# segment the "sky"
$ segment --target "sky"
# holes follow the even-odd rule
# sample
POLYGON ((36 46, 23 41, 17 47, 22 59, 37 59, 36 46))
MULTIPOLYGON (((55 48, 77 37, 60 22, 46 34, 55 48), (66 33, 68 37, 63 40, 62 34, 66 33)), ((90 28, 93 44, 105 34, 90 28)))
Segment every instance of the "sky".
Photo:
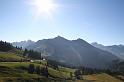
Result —
MULTIPOLYGON (((75 39, 80 38, 90 43, 93 42, 97 42, 106 45, 120 44, 124 44, 124 0, 51 0, 53 5, 57 7, 52 7, 55 9, 49 8, 45 5, 45 8, 42 8, 42 11, 40 12, 41 7, 44 7, 44 5, 37 8, 37 6, 36 5, 32 5, 33 0, 0 0, 0 40, 11 42, 27 40, 31 40, 35 41, 43 39, 52 38, 53 38, 59 35, 60 36, 64 37, 67 39, 71 40, 75 39)), ((50 5, 52 4, 47 4, 50 5)))

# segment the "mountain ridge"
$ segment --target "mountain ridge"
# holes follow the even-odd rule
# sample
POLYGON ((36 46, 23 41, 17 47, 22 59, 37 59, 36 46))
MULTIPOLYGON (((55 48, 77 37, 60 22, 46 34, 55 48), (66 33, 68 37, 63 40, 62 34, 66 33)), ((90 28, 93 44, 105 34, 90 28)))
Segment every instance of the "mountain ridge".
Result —
POLYGON ((104 51, 93 46, 84 40, 79 38, 80 39, 74 40, 69 40, 64 38, 60 36, 50 39, 47 39, 39 40, 36 42, 26 47, 26 48, 30 50, 31 49, 42 53, 42 55, 44 55, 51 59, 61 62, 62 62, 68 65, 75 66, 83 66, 95 68, 107 68, 112 62, 114 60, 118 59, 118 57, 110 53, 111 52, 104 51))
POLYGON ((17 46, 18 47, 22 47, 23 49, 32 44, 35 43, 35 42, 31 40, 28 40, 26 41, 14 42, 12 42, 12 45, 16 47, 17 46))
POLYGON ((97 48, 101 49, 105 51, 107 51, 113 54, 114 54, 119 57, 119 58, 124 60, 124 45, 120 44, 121 45, 113 45, 105 46, 101 44, 96 43, 98 42, 94 42, 90 44, 97 48))

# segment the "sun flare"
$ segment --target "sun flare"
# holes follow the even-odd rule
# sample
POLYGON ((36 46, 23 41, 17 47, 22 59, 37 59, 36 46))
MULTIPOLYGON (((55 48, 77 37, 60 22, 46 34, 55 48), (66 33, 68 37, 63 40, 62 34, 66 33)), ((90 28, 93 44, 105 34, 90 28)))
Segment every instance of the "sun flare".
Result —
POLYGON ((51 16, 51 15, 56 9, 57 8, 57 4, 54 3, 53 0, 32 0, 30 4, 35 10, 35 12, 38 16, 42 15, 46 15, 51 16))

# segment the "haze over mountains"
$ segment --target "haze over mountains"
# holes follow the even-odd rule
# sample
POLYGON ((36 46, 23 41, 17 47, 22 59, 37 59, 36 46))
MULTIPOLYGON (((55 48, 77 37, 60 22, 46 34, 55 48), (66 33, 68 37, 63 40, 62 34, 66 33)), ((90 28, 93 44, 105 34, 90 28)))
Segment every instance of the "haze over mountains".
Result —
POLYGON ((117 56, 122 59, 124 59, 124 45, 117 45, 105 46, 101 44, 96 43, 98 42, 94 42, 90 44, 97 48, 101 49, 105 51, 111 52, 111 53, 116 55, 117 56))
POLYGON ((24 49, 25 48, 30 45, 34 43, 34 41, 28 40, 27 41, 15 42, 12 43, 12 45, 16 47, 16 46, 21 47, 24 49))
MULTIPOLYGON (((44 55, 51 59, 61 62, 62 62, 68 65, 75 66, 85 66, 95 68, 106 68, 111 64, 113 60, 117 60, 118 58, 118 57, 107 51, 102 50, 95 47, 85 41, 81 39, 73 40, 68 40, 60 36, 56 37, 52 39, 46 39, 40 40, 36 42, 34 42, 30 41, 31 44, 22 45, 23 48, 31 49, 42 53, 42 55, 44 55)), ((16 43, 19 44, 21 43, 16 43)), ((16 46, 18 46, 17 44, 16 46)), ((15 43, 14 44, 15 46, 15 43)))

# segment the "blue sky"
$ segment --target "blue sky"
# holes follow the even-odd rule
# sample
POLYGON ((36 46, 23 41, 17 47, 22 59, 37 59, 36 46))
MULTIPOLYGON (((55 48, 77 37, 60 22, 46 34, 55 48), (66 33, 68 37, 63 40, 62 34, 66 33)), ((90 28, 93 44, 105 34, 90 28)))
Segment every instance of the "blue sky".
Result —
POLYGON ((54 13, 52 13, 52 17, 50 18, 46 16, 41 16, 36 19, 34 15, 34 13, 37 11, 33 10, 32 5, 26 4, 31 1, 29 0, 0 0, 0 39, 6 41, 10 42, 26 40, 30 39, 36 41, 42 39, 53 38, 59 35, 66 38, 71 40, 74 39, 81 38, 85 40, 90 43, 93 42, 97 42, 105 45, 120 44, 124 44, 124 0, 54 0, 54 4, 55 3, 59 5, 56 9, 54 13))

